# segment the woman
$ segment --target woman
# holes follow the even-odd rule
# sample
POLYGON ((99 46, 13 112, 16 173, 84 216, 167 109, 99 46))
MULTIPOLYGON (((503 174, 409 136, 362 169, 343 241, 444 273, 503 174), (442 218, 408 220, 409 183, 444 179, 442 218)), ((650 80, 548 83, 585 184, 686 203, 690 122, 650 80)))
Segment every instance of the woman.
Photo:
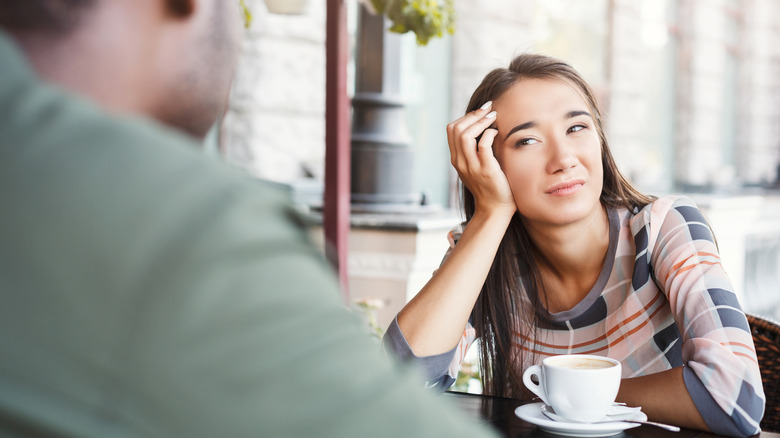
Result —
POLYGON ((473 94, 465 115, 447 126, 450 155, 464 186, 465 228, 451 232, 451 246, 441 266, 424 288, 401 310, 385 334, 385 346, 399 357, 419 361, 429 374, 429 385, 449 386, 468 345, 480 338, 482 373, 487 394, 523 398, 522 372, 527 366, 557 353, 588 353, 620 359, 624 374, 617 400, 641 407, 651 419, 732 436, 749 436, 757 433, 765 404, 755 352, 747 322, 720 262, 714 238, 701 212, 686 197, 651 198, 636 191, 619 172, 609 150, 593 93, 576 71, 558 60, 538 55, 520 55, 505 69, 492 70, 473 94))

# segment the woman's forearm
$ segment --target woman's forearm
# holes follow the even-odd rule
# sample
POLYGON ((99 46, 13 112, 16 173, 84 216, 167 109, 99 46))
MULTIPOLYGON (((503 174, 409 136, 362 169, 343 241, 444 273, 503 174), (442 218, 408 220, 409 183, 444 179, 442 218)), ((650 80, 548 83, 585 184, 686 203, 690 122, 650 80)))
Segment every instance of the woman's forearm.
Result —
POLYGON ((474 305, 486 278, 500 243, 511 219, 514 211, 501 211, 482 214, 478 211, 470 221, 454 249, 436 273, 423 288, 401 311, 398 316, 398 325, 416 356, 426 356, 443 353, 452 349, 459 341, 474 305))
POLYGON ((647 414, 650 420, 662 422, 699 430, 710 431, 696 407, 685 385, 683 378, 683 367, 679 367, 649 375, 622 380, 620 389, 616 401, 624 402, 629 406, 642 406, 642 411, 647 414))

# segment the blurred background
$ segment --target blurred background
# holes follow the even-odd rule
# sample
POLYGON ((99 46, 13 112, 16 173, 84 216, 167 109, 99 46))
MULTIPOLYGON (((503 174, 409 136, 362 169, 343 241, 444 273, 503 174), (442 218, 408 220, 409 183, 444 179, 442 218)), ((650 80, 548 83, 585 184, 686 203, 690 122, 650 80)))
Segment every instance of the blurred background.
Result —
MULTIPOLYGON (((596 90, 606 123, 607 136, 619 167, 638 188, 649 194, 685 193, 693 198, 706 213, 716 233, 725 266, 734 283, 745 310, 780 319, 780 44, 780 1, 759 0, 455 0, 455 33, 419 46, 413 34, 370 33, 380 19, 365 12, 358 0, 347 0, 350 51, 348 91, 353 101, 352 147, 353 209, 348 257, 349 297, 377 316, 374 323, 381 330, 436 269, 447 246, 446 234, 458 221, 457 183, 449 163, 445 124, 462 114, 473 90, 490 69, 504 67, 520 52, 534 52, 561 58, 576 67, 596 90), (365 183, 366 172, 379 180, 365 183)), ((248 31, 227 114, 212 142, 213 150, 254 177, 289 185, 302 210, 313 218, 312 237, 321 243, 321 229, 317 224, 323 191, 325 144, 326 0, 280 0, 297 8, 294 13, 272 14, 273 0, 247 0, 255 21, 248 31)))

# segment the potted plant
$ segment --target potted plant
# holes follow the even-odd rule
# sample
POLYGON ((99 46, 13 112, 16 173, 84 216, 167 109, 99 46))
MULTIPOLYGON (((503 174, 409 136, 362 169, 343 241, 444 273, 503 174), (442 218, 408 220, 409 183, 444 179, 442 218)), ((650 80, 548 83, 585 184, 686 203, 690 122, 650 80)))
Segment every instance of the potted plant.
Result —
POLYGON ((454 0, 360 0, 369 11, 375 14, 381 14, 387 17, 391 22, 390 31, 398 33, 414 32, 419 45, 426 45, 432 37, 442 37, 445 31, 452 35, 455 30, 455 17, 454 0))

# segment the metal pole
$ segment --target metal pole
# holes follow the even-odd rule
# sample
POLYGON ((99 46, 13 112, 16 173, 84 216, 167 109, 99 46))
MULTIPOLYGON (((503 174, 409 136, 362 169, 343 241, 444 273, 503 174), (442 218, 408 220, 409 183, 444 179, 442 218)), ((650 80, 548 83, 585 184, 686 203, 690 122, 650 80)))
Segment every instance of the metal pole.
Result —
POLYGON ((350 226, 350 103, 347 91, 347 81, 348 45, 346 4, 344 0, 327 0, 326 49, 326 140, 323 221, 326 253, 336 268, 342 289, 342 297, 345 304, 349 304, 347 265, 348 237, 350 226))

